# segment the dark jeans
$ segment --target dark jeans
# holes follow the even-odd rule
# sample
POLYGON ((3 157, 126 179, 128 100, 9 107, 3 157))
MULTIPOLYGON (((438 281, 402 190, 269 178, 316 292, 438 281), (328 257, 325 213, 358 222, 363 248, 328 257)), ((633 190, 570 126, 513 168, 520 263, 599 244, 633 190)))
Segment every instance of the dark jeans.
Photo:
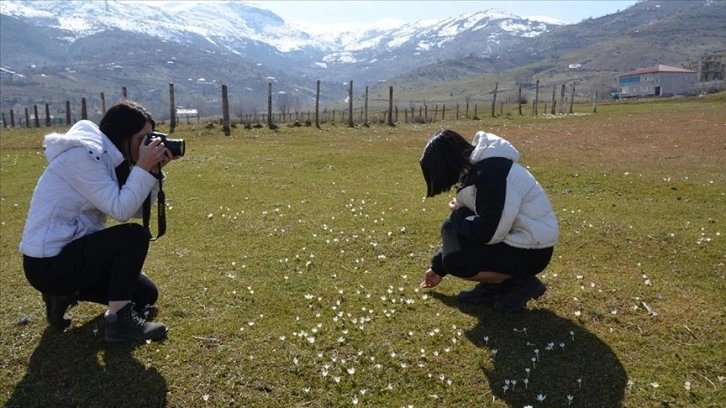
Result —
POLYGON ((442 276, 449 274, 463 278, 470 278, 480 272, 497 272, 510 275, 515 277, 532 276, 542 272, 550 262, 553 252, 553 248, 535 249, 525 249, 513 247, 504 243, 488 245, 461 237, 454 229, 448 218, 443 224, 441 229, 442 247, 432 259, 432 270, 442 276))
POLYGON ((26 277, 30 284, 42 293, 53 295, 68 294, 78 292, 80 300, 106 304, 110 301, 130 300, 140 306, 151 305, 155 303, 158 297, 158 290, 152 281, 141 272, 148 251, 150 235, 147 229, 137 224, 121 224, 97 232, 78 239, 66 245, 58 255, 50 258, 36 258, 25 256, 23 264, 26 277))

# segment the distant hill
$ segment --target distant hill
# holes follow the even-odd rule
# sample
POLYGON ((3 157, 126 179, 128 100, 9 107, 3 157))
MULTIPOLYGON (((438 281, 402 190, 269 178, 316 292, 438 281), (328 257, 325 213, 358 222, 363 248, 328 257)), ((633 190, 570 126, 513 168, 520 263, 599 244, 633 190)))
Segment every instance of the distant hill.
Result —
POLYGON ((48 102, 56 105, 69 99, 76 107, 84 96, 95 107, 102 91, 109 102, 120 98, 121 87, 128 87, 129 97, 141 100, 161 117, 168 112, 168 83, 174 83, 176 104, 197 107, 202 114, 217 112, 221 83, 229 86, 233 112, 264 111, 268 83, 273 83, 273 93, 284 92, 295 110, 313 106, 316 80, 321 80, 321 101, 328 106, 344 103, 348 91, 344 84, 353 79, 357 96, 369 85, 373 99, 386 99, 388 86, 394 86, 396 100, 416 102, 437 101, 487 101, 496 82, 509 99, 519 83, 529 94, 538 79, 543 87, 557 83, 578 82, 578 91, 587 96, 596 90, 606 96, 616 74, 652 64, 684 66, 704 54, 724 52, 726 33, 726 1, 643 1, 617 13, 571 25, 560 25, 528 20, 492 9, 433 22, 418 22, 396 27, 373 27, 361 32, 351 30, 322 36, 305 33, 272 13, 241 2, 204 3, 193 8, 183 2, 174 2, 167 8, 138 5, 131 7, 121 1, 53 1, 3 0, 0 4, 0 65, 13 75, 3 74, 0 110, 18 109, 48 102))

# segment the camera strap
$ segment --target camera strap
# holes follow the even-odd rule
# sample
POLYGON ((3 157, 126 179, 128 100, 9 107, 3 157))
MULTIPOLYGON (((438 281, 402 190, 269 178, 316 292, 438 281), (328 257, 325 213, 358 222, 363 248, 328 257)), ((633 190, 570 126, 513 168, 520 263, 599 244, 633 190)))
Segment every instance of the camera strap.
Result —
MULTIPOLYGON (((157 196, 157 208, 158 212, 157 217, 157 236, 149 239, 152 241, 158 240, 166 233, 165 199, 165 195, 162 188, 163 174, 161 171, 161 167, 159 165, 157 178, 159 185, 159 190, 157 196)), ((143 203, 142 213, 143 219, 143 224, 146 229, 150 231, 149 223, 150 225, 151 203, 151 193, 143 203)))

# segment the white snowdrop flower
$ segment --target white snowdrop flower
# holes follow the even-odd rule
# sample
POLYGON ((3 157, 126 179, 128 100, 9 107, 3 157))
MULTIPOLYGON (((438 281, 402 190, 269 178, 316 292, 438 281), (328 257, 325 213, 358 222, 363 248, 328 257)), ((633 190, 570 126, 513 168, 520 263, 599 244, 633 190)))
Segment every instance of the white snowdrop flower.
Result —
POLYGON ((531 369, 529 368, 525 368, 525 370, 527 378, 529 377, 531 369))
POLYGON ((507 384, 506 383, 503 387, 503 393, 506 394, 506 392, 509 388, 509 385, 507 384))
POLYGON ((315 337, 309 336, 311 337, 307 337, 307 341, 311 344, 313 344, 315 341, 315 337))
POLYGON ((690 391, 691 387, 691 383, 688 381, 687 380, 684 384, 684 388, 688 391, 690 391))
POLYGON ((546 398, 546 395, 542 394, 538 394, 536 397, 536 398, 539 402, 543 402, 546 398))
POLYGON ((350 368, 348 368, 347 371, 349 375, 353 375, 356 371, 356 369, 352 367, 350 368))
POLYGON ((448 353, 451 350, 450 347, 446 347, 445 346, 444 351, 448 353))
POLYGON ((413 331, 409 331, 408 334, 409 336, 413 336, 414 334, 414 332, 413 331))
POLYGON ((574 331, 570 331, 570 335, 573 341, 574 341, 574 335, 575 335, 574 331))
POLYGON ((213 214, 211 213, 210 212, 207 216, 208 219, 212 219, 213 218, 213 214))
POLYGON ((405 369, 406 367, 407 369, 407 363, 403 363, 403 361, 400 365, 401 367, 405 369))
POLYGON ((254 326, 255 322, 253 321, 249 321, 248 324, 248 326, 254 326))
POLYGON ((580 378, 577 379, 578 384, 578 388, 581 389, 582 383, 582 379, 580 378))
POLYGON ((564 352, 565 344, 564 342, 560 342, 559 345, 560 347, 564 352))
POLYGON ((383 366, 379 363, 377 363, 374 367, 374 368, 379 369, 383 368, 381 367, 383 366))
POLYGON ((337 376, 333 376, 335 377, 332 377, 335 382, 338 383, 340 382, 341 378, 342 377, 337 376))
POLYGON ((581 311, 578 310, 574 312, 574 314, 576 317, 580 317, 581 315, 581 311))
POLYGON ((539 349, 535 349, 534 352, 536 356, 536 360, 539 362, 540 361, 539 354, 539 349))
POLYGON ((440 374, 439 378, 442 382, 445 378, 445 375, 444 374, 440 374))
POLYGON ((384 389, 388 390, 392 390, 394 387, 392 383, 388 383, 387 387, 384 389))
POLYGON ((512 391, 514 391, 516 386, 517 382, 516 380, 511 380, 512 387, 512 391))
POLYGON ((295 356, 295 358, 293 358, 293 363, 296 365, 298 365, 298 360, 295 356))
POLYGON ((488 336, 484 336, 483 339, 485 342, 485 344, 489 345, 488 344, 489 337, 488 336))
POLYGON ((649 384, 654 388, 658 388, 660 386, 658 382, 653 382, 649 384))
POLYGON ((305 393, 309 393, 310 389, 309 387, 304 387, 303 390, 305 393))
POLYGON ((391 358, 395 358, 396 357, 396 353, 395 352, 391 352, 390 354, 391 358))
POLYGON ((202 398, 205 402, 209 400, 210 396, 209 394, 204 394, 202 397, 202 398))
POLYGON ((570 394, 567 395, 568 402, 568 406, 571 405, 572 402, 574 398, 574 396, 570 394))
POLYGON ((279 337, 281 341, 284 341, 286 338, 286 336, 282 335, 279 337))
POLYGON ((524 381, 523 382, 525 385, 525 389, 529 388, 528 387, 529 380, 530 379, 526 378, 522 380, 524 381))
POLYGON ((366 389, 362 389, 359 391, 361 395, 365 395, 366 394, 368 390, 366 389))
POLYGON ((492 349, 491 351, 494 356, 496 356, 498 351, 497 349, 492 349))
POLYGON ((434 351, 433 354, 433 355, 437 357, 438 355, 439 357, 439 352, 438 351, 434 351))

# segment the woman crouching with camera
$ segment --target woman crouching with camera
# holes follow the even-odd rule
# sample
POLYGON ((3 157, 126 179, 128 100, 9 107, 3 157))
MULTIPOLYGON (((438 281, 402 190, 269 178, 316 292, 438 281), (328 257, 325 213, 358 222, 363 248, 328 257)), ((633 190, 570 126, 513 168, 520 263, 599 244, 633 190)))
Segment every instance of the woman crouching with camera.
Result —
POLYGON ((155 198, 159 187, 160 168, 174 158, 161 139, 145 140, 156 124, 149 112, 135 102, 125 101, 110 108, 101 119, 99 126, 88 120, 77 121, 65 134, 53 133, 45 136, 44 145, 48 164, 39 179, 32 197, 28 216, 19 248, 22 253, 25 275, 31 285, 42 293, 48 323, 64 330, 72 321, 65 316, 66 310, 80 300, 106 304, 104 339, 108 342, 117 342, 160 339, 166 335, 166 325, 145 321, 143 312, 157 301, 158 291, 153 282, 141 272, 147 255, 151 234, 143 225, 130 223, 108 226, 107 215, 120 222, 141 216, 143 203, 149 197, 155 198))

